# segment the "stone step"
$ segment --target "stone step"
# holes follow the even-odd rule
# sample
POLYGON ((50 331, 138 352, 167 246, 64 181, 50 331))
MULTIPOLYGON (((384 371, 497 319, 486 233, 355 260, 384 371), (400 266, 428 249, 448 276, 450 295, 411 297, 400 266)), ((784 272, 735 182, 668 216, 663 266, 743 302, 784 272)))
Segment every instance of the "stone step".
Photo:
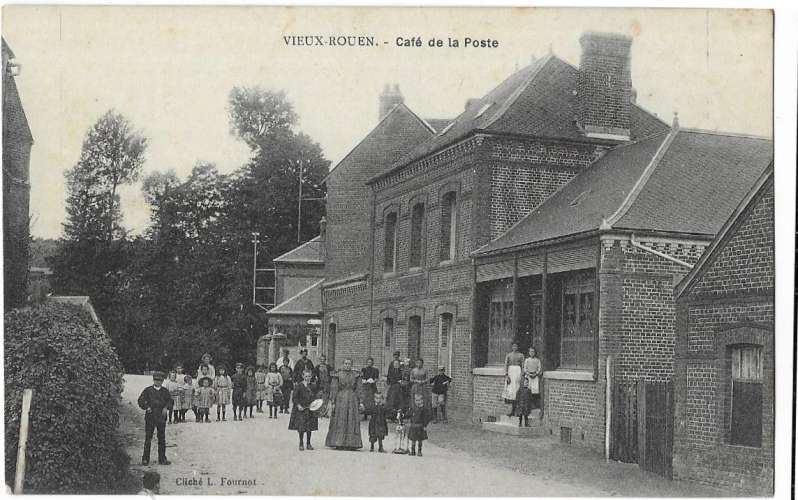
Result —
POLYGON ((505 415, 499 416, 495 422, 483 422, 482 425, 483 430, 522 437, 532 437, 544 435, 544 430, 540 416, 540 410, 533 410, 529 417, 529 427, 519 427, 518 417, 512 417, 505 415))

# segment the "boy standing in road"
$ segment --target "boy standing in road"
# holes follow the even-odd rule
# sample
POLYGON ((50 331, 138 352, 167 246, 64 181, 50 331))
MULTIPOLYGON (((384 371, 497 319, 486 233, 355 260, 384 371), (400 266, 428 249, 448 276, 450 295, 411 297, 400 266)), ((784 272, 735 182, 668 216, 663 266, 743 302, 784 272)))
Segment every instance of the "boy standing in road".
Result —
POLYGON ((165 454, 165 427, 168 414, 172 409, 174 403, 168 390, 162 386, 165 375, 161 372, 153 372, 153 385, 144 389, 138 399, 138 404, 145 412, 145 438, 142 465, 148 465, 150 456, 151 444, 153 432, 157 429, 158 449, 158 462, 162 465, 170 465, 165 454))

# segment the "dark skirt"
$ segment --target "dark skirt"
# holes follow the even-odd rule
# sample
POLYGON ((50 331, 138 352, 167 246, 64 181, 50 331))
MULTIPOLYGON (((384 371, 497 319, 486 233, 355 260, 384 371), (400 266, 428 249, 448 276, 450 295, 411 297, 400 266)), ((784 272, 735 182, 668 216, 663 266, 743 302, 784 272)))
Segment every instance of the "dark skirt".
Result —
POLYGON ((360 423, 361 419, 358 408, 358 403, 356 394, 351 390, 340 390, 334 402, 335 406, 330 416, 329 430, 325 440, 326 447, 347 448, 362 448, 362 443, 360 423))
POLYGON ((390 412, 394 417, 396 411, 404 408, 404 402, 402 388, 399 383, 394 383, 389 386, 386 397, 386 410, 390 412))
POLYGON ((372 413, 372 417, 369 422, 368 432, 371 443, 376 438, 385 438, 387 435, 388 429, 384 407, 375 407, 375 409, 372 413))
POLYGON ((308 409, 299 410, 295 404, 290 415, 288 430, 294 430, 300 432, 309 432, 318 430, 318 419, 316 415, 308 409))
POLYGON ((407 425, 408 429, 408 433, 407 436, 410 441, 422 441, 428 439, 428 435, 425 428, 422 424, 411 423, 407 425))

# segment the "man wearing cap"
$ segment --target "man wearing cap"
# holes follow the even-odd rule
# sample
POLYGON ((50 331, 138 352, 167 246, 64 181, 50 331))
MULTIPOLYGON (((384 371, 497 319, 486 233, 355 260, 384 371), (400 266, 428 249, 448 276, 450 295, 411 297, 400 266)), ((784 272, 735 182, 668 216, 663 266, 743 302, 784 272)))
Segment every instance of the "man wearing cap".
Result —
POLYGON ((163 372, 155 371, 153 375, 153 385, 144 389, 138 399, 138 404, 145 412, 145 434, 144 449, 142 460, 143 465, 149 464, 152 437, 153 431, 157 428, 158 450, 158 462, 162 465, 169 465, 165 452, 165 435, 166 419, 174 404, 171 396, 168 390, 161 385, 165 377, 163 372))
POLYGON ((314 367, 312 361, 307 357, 308 353, 308 349, 303 347, 300 351, 301 358, 295 362, 293 369, 293 375, 295 386, 302 382, 303 378, 303 371, 310 371, 312 374, 314 367))

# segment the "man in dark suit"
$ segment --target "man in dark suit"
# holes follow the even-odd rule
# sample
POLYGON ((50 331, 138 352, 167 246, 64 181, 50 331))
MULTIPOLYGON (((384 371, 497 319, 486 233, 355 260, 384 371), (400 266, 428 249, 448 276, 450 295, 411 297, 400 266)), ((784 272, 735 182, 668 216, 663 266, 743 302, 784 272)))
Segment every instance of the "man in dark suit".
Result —
POLYGON ((168 413, 172 410, 174 402, 168 390, 161 385, 166 375, 161 372, 153 372, 153 385, 144 389, 138 399, 138 404, 145 412, 145 438, 142 465, 148 465, 149 461, 153 431, 157 428, 158 448, 158 462, 162 465, 170 465, 165 454, 165 426, 168 413))

